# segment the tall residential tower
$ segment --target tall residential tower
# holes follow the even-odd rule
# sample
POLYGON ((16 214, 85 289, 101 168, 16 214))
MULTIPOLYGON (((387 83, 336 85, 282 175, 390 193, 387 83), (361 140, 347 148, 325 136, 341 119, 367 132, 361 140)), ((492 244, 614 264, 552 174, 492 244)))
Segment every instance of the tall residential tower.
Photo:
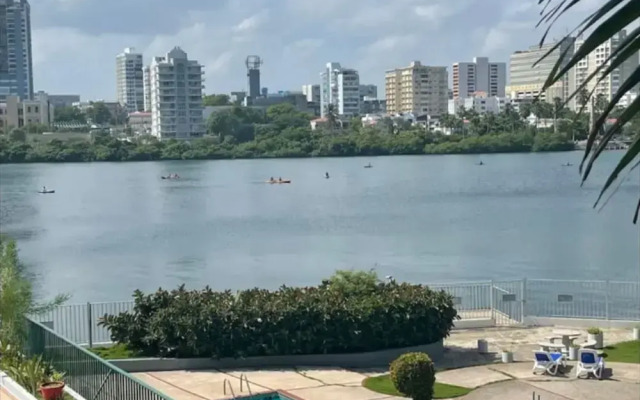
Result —
POLYGON ((144 94, 143 71, 143 56, 139 53, 135 53, 133 48, 126 48, 123 53, 118 54, 116 58, 117 99, 118 103, 129 112, 144 111, 144 94))
POLYGON ((389 114, 406 113, 413 113, 416 117, 421 115, 438 116, 447 113, 448 105, 448 74, 445 67, 423 65, 418 61, 414 61, 407 67, 387 71, 385 75, 386 110, 389 114))
POLYGON ((541 94, 541 90, 549 74, 552 70, 555 64, 567 50, 566 54, 562 59, 562 66, 566 65, 573 54, 575 38, 570 37, 563 39, 558 47, 543 60, 534 66, 534 64, 554 46, 558 42, 548 43, 542 46, 536 45, 531 46, 528 50, 521 51, 517 51, 511 55, 509 69, 510 83, 507 89, 507 95, 513 99, 533 99, 539 95, 548 102, 552 102, 555 97, 565 100, 568 98, 570 87, 570 77, 571 73, 567 74, 553 86, 541 94))
POLYGON ((30 6, 27 0, 0 0, 0 100, 4 100, 9 96, 16 96, 23 100, 29 100, 33 98, 33 76, 32 57, 30 11, 30 6))
POLYGON ((202 92, 203 86, 203 68, 197 61, 188 59, 186 54, 180 47, 176 47, 163 57, 155 57, 149 67, 149 85, 152 119, 151 134, 160 139, 190 139, 202 137, 206 132, 203 120, 202 92))
POLYGON ((342 116, 354 116, 360 114, 360 84, 358 71, 341 67, 339 63, 336 62, 326 63, 326 68, 321 74, 321 85, 320 89, 321 105, 321 115, 325 116, 329 105, 333 106, 336 113, 342 116))
POLYGON ((453 94, 453 99, 470 97, 482 93, 489 97, 505 97, 506 75, 506 63, 501 63, 489 62, 489 59, 485 57, 475 57, 472 62, 462 62, 454 63, 452 68, 453 94))

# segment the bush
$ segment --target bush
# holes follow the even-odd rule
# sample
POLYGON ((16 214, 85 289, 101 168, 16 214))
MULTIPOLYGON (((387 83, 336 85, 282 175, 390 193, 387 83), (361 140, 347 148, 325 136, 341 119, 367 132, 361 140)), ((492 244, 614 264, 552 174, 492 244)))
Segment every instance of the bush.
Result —
POLYGON ((443 292, 435 292, 422 285, 380 283, 361 291, 342 291, 334 289, 329 280, 316 287, 297 288, 283 287, 274 291, 255 289, 241 291, 236 294, 229 291, 215 292, 208 288, 198 291, 188 291, 182 286, 172 291, 160 290, 148 296, 136 290, 134 310, 116 315, 105 315, 100 323, 109 329, 113 341, 127 346, 130 350, 148 356, 181 357, 237 357, 361 352, 434 343, 448 336, 457 315, 451 296, 443 292))
POLYGON ((602 330, 600 328, 596 327, 591 327, 587 329, 588 334, 597 335, 602 333, 602 330))
POLYGON ((402 355, 391 363, 390 368, 390 374, 392 382, 398 391, 405 395, 410 397, 415 400, 431 400, 433 397, 433 389, 435 381, 435 368, 433 363, 427 354, 415 352, 413 353, 407 353, 402 355))

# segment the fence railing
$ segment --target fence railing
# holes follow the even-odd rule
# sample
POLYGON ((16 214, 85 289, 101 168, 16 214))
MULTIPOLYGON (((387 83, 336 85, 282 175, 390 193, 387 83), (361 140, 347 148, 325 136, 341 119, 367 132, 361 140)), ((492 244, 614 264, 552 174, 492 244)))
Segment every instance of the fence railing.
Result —
MULTIPOLYGON (((571 281, 536 279, 524 279, 508 281, 493 281, 447 284, 428 284, 432 289, 443 290, 452 295, 459 314, 466 319, 493 319, 497 325, 510 325, 522 323, 526 317, 549 317, 640 321, 640 282, 598 281, 571 281)), ((98 324, 99 318, 107 314, 117 314, 121 312, 133 310, 133 301, 126 302, 94 303, 62 306, 42 315, 34 316, 34 319, 53 329, 63 336, 77 343, 92 346, 96 344, 111 342, 109 332, 98 324)))
POLYGON ((65 383, 84 398, 94 400, 172 400, 126 372, 103 360, 92 353, 66 339, 47 327, 35 321, 28 320, 28 337, 25 352, 28 356, 41 355, 43 359, 51 364, 57 371, 65 373, 65 383))

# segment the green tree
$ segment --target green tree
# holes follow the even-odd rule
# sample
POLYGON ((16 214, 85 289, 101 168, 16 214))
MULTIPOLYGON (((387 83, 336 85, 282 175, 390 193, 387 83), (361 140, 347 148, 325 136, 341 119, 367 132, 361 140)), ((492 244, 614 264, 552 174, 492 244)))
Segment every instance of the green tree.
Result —
POLYGON ((205 95, 203 98, 203 105, 206 106, 221 106, 230 105, 230 96, 226 94, 213 94, 211 95, 205 95))
POLYGON ((86 116, 79 108, 75 107, 57 107, 54 111, 54 118, 55 122, 78 123, 86 124, 86 116))
POLYGON ((334 130, 338 128, 338 127, 342 127, 342 123, 339 118, 337 109, 334 104, 331 103, 326 106, 325 111, 325 117, 327 120, 327 126, 330 130, 334 130))
POLYGON ((65 295, 58 295, 52 302, 38 303, 34 299, 31 283, 23 276, 24 270, 19 260, 17 247, 15 241, 9 240, 5 237, 0 237, 0 342, 10 344, 20 348, 26 338, 25 323, 25 317, 46 312, 62 304, 69 298, 65 295))
POLYGON ((101 125, 109 123, 113 117, 109 109, 104 102, 94 102, 92 106, 88 108, 87 112, 87 116, 93 123, 101 125))
POLYGON ((9 132, 9 136, 10 140, 17 142, 26 142, 27 136, 26 132, 24 128, 14 128, 9 132))
MULTIPOLYGON (((563 78, 577 63, 584 60, 600 45, 611 39, 631 23, 640 19, 640 8, 637 0, 604 0, 596 11, 584 20, 569 34, 550 49, 538 62, 540 62, 557 49, 565 40, 569 40, 569 35, 578 36, 585 35, 583 44, 570 58, 561 56, 547 78, 542 90, 546 90, 563 78)), ((620 85, 610 101, 606 103, 589 132, 586 149, 580 168, 583 182, 588 178, 594 164, 613 136, 617 133, 640 112, 640 97, 636 98, 618 118, 614 124, 606 128, 602 137, 598 137, 608 118, 620 99, 640 84, 640 67, 636 67, 620 85), (595 145, 597 138, 599 142, 595 145)), ((585 85, 591 82, 595 84, 610 77, 616 68, 631 58, 636 57, 639 44, 640 30, 636 29, 619 44, 585 81, 585 85)), ((640 165, 640 141, 636 139, 608 177, 594 205, 598 205, 604 195, 617 179, 620 174, 627 169, 631 170, 640 165)), ((548 32, 552 25, 564 14, 571 11, 573 7, 583 0, 549 0, 543 3, 556 3, 552 6, 545 4, 541 17, 540 23, 549 23, 548 32)), ((636 224, 640 210, 640 198, 632 221, 636 224)), ((571 96, 577 96, 582 89, 578 88, 571 96)), ((540 43, 544 43, 545 34, 540 43)))

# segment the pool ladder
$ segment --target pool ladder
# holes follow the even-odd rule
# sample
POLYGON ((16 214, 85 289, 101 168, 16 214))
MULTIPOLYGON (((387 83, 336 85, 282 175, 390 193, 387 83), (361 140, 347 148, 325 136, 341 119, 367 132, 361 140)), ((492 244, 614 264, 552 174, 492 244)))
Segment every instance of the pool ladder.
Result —
MULTIPOLYGON (((233 395, 232 400, 237 398, 234 392, 230 379, 225 378, 223 382, 223 390, 224 396, 227 396, 227 386, 229 390, 229 394, 233 395)), ((248 378, 243 372, 240 376, 240 392, 243 393, 244 391, 244 386, 246 383, 246 388, 250 395, 252 395, 248 378)))

